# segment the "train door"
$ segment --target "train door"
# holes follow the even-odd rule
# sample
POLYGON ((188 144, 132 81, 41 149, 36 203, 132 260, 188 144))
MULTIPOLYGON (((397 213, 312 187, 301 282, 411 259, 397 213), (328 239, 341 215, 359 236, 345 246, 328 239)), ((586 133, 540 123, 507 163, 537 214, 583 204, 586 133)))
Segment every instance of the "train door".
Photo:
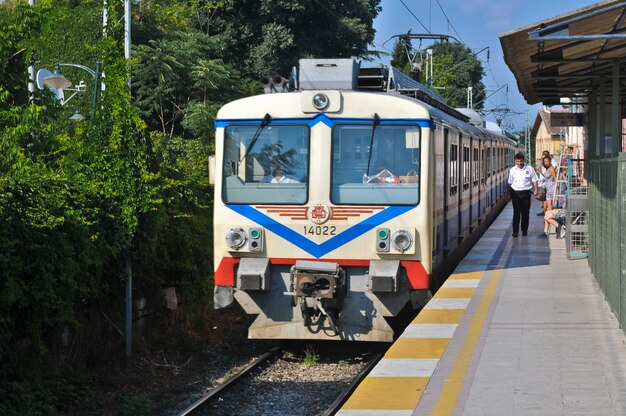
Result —
POLYGON ((448 211, 449 207, 450 183, 450 173, 451 165, 449 162, 450 153, 449 144, 449 132, 448 128, 444 128, 444 135, 443 158, 444 164, 443 175, 444 179, 443 206, 443 232, 444 250, 449 250, 449 215, 448 211))
POLYGON ((449 250, 453 250, 458 244, 458 237, 460 233, 459 226, 459 200, 460 196, 459 187, 459 141, 458 136, 449 131, 446 131, 446 149, 448 154, 446 158, 448 187, 446 192, 447 198, 445 210, 446 212, 446 219, 447 237, 446 244, 449 250))
POLYGON ((498 141, 494 141, 494 165, 495 174, 494 176, 495 182, 494 186, 495 190, 495 202, 499 201, 500 195, 500 146, 499 148, 500 143, 498 141))
POLYGON ((479 199, 480 201, 479 184, 479 140, 475 137, 471 137, 471 177, 470 214, 470 224, 474 227, 480 216, 480 206, 479 199))
POLYGON ((433 225, 435 228, 433 234, 433 269, 437 269, 443 260, 442 251, 447 243, 445 232, 445 207, 447 196, 447 182, 445 172, 446 166, 445 159, 446 149, 444 137, 444 127, 436 121, 432 130, 431 130, 433 138, 430 142, 432 145, 432 153, 434 156, 434 166, 430 171, 435 173, 431 183, 434 183, 433 196, 434 194, 433 207, 433 225))
POLYGON ((470 216, 470 147, 470 136, 464 136, 459 132, 459 147, 461 152, 460 156, 462 161, 462 168, 460 174, 460 183, 462 184, 459 195, 459 215, 460 219, 459 224, 460 230, 459 235, 463 237, 468 230, 471 223, 470 216))
POLYGON ((481 183, 480 196, 481 204, 480 202, 481 209, 480 213, 481 217, 486 213, 488 205, 487 182, 487 155, 486 151, 487 147, 486 142, 487 142, 484 138, 480 141, 481 167, 481 177, 480 181, 481 183))
POLYGON ((496 174, 498 163, 496 155, 496 142, 493 140, 491 140, 491 183, 490 187, 491 191, 491 206, 493 207, 496 202, 498 198, 497 186, 498 184, 498 177, 496 174))
POLYGON ((502 189, 503 181, 503 153, 502 142, 497 142, 498 166, 497 164, 498 176, 498 200, 499 200, 503 193, 503 187, 502 189))

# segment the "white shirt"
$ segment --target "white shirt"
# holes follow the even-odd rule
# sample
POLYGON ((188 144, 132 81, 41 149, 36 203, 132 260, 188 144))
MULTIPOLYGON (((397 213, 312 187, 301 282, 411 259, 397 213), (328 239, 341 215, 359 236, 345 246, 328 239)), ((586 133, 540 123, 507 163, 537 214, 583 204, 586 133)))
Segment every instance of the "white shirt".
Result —
POLYGON ((285 176, 282 176, 279 178, 278 179, 273 177, 270 182, 271 183, 300 183, 300 182, 294 179, 289 178, 285 176))
POLYGON ((510 170, 508 181, 508 184, 511 185, 512 189, 516 191, 531 190, 533 187, 533 183, 537 182, 538 180, 537 176, 534 169, 530 165, 526 165, 521 169, 514 165, 510 170))
POLYGON ((540 188, 544 188, 545 186, 545 178, 543 174, 545 171, 545 167, 542 166, 541 169, 542 169, 542 173, 541 175, 537 175, 538 177, 538 187, 540 188))
POLYGON ((551 159, 551 163, 554 168, 556 169, 558 165, 557 161, 556 160, 553 156, 551 159))

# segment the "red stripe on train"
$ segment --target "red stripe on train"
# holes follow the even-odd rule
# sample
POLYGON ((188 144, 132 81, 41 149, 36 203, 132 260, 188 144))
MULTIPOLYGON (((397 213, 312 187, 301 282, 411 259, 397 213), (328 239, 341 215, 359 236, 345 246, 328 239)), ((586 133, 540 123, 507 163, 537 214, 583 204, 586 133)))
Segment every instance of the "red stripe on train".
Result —
MULTIPOLYGON (((410 289, 429 289, 430 277, 420 261, 403 260, 399 262, 406 270, 409 282, 410 289)), ((215 285, 220 286, 234 286, 235 282, 234 269, 234 265, 239 263, 240 258, 224 257, 214 275, 215 285)), ((333 262, 337 263, 341 266, 361 266, 366 267, 370 265, 370 260, 346 260, 324 259, 315 261, 333 262)), ((287 258, 271 258, 269 264, 284 265, 293 265, 299 259, 287 258)))

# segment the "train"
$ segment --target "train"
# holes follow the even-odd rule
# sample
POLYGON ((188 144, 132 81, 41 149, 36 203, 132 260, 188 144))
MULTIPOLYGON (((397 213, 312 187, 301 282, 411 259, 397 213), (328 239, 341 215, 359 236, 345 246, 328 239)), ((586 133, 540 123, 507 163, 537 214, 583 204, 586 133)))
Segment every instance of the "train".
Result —
POLYGON ((364 67, 354 59, 301 59, 288 79, 278 76, 261 80, 265 93, 226 103, 218 112, 215 122, 216 152, 210 163, 210 180, 214 187, 214 308, 226 308, 237 302, 247 314, 257 316, 248 329, 249 339, 320 340, 391 342, 394 338, 393 322, 403 310, 421 309, 507 202, 507 173, 519 148, 517 141, 497 128, 491 128, 475 111, 452 108, 434 92, 393 67, 364 67))

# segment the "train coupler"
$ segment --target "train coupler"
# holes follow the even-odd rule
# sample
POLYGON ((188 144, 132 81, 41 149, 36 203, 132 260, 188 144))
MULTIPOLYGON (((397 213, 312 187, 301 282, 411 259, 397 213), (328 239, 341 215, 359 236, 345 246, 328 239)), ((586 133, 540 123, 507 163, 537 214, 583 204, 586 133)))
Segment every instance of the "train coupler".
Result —
POLYGON ((339 315, 346 293, 345 271, 336 263, 313 261, 297 261, 291 270, 290 292, 285 293, 292 297, 292 306, 300 305, 304 325, 310 328, 314 326, 322 326, 322 316, 327 320, 331 329, 337 334, 339 333, 338 326, 339 315))

